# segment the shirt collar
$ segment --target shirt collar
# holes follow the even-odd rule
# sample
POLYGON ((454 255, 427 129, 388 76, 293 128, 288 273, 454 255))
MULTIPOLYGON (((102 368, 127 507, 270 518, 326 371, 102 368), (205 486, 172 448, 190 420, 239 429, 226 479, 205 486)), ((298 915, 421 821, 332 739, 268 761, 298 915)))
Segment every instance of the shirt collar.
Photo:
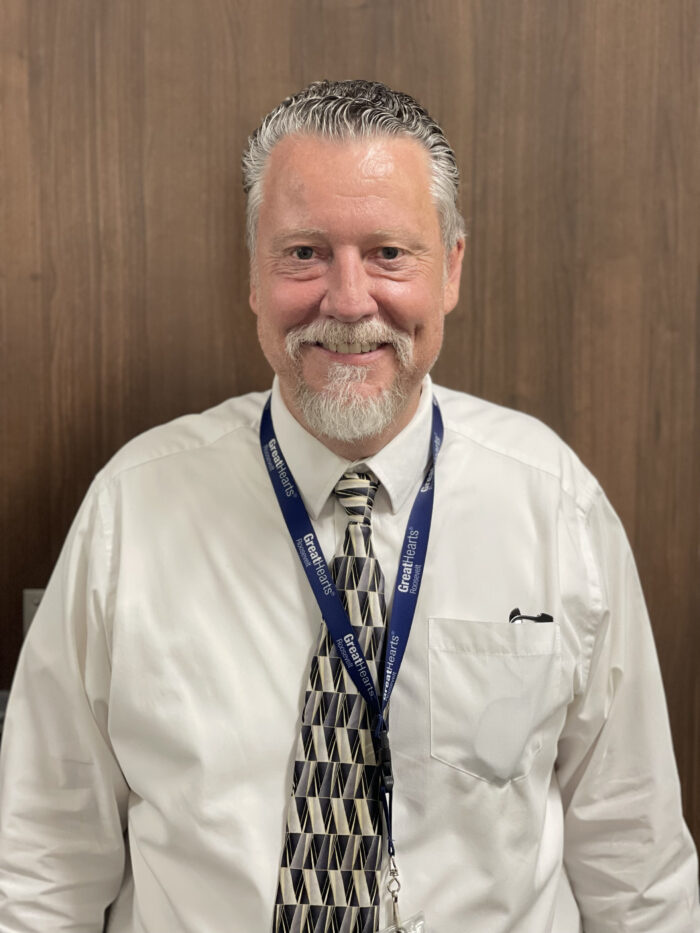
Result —
POLYGON ((408 425, 391 441, 375 455, 362 461, 349 461, 335 454, 312 435, 294 418, 283 401, 277 377, 273 380, 271 410, 275 432, 286 461, 296 482, 310 517, 316 520, 342 474, 352 467, 367 467, 376 475, 388 497, 391 513, 397 513, 427 468, 431 443, 432 411, 432 381, 427 375, 422 384, 418 408, 408 425))

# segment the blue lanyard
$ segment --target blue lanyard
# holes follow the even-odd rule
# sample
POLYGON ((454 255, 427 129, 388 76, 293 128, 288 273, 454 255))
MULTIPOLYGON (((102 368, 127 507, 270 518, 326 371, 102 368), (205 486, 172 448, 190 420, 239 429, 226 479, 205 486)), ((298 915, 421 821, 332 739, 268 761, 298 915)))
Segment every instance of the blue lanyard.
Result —
POLYGON ((268 400, 263 411, 260 429, 260 442, 265 463, 287 527, 335 647, 357 689, 375 715, 373 731, 378 744, 377 761, 380 768, 384 810, 390 855, 395 855, 391 830, 391 811, 393 784, 388 730, 384 716, 405 652, 415 612, 426 556, 434 499, 435 462, 443 440, 444 428, 437 400, 433 399, 431 455, 424 480, 414 500, 404 537, 394 593, 392 611, 385 637, 384 675, 379 694, 373 682, 368 666, 330 572, 293 476, 287 464, 275 434, 268 400))

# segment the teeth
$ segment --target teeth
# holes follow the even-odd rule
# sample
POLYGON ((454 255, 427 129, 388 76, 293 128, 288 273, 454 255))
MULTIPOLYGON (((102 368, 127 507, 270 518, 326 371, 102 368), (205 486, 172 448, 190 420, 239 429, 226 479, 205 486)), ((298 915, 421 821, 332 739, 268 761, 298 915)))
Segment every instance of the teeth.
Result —
POLYGON ((371 352, 377 350, 380 345, 377 343, 362 343, 356 342, 351 344, 345 343, 334 344, 329 342, 318 344, 331 352, 343 354, 357 354, 371 352))

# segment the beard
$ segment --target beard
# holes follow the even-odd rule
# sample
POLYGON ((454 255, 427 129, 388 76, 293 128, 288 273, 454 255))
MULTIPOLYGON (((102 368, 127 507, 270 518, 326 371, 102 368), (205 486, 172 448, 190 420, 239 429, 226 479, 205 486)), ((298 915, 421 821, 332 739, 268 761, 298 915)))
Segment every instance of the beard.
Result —
POLYGON ((356 442, 379 436, 394 423, 407 404, 416 373, 416 368, 413 362, 413 343, 408 335, 379 320, 362 321, 352 324, 331 320, 316 320, 312 324, 296 328, 288 334, 285 340, 286 351, 292 363, 295 377, 294 400, 311 433, 341 442, 356 442), (330 365, 326 385, 320 390, 314 390, 304 380, 302 369, 302 349, 307 344, 326 343, 348 343, 390 344, 397 356, 398 368, 393 383, 375 396, 364 397, 358 389, 368 379, 369 367, 339 363, 330 365))

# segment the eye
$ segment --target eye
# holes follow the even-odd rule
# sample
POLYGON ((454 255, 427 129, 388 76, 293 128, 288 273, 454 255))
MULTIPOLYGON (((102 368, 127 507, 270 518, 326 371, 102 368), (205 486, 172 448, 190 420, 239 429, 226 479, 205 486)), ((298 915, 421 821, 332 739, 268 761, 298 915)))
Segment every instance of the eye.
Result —
POLYGON ((293 254, 296 259, 303 260, 307 261, 313 258, 314 252, 313 248, 309 246, 299 246, 294 248, 293 254))
POLYGON ((381 259, 386 260, 394 260, 399 258, 401 251, 398 247, 392 246, 385 246, 380 249, 380 255, 381 259))

